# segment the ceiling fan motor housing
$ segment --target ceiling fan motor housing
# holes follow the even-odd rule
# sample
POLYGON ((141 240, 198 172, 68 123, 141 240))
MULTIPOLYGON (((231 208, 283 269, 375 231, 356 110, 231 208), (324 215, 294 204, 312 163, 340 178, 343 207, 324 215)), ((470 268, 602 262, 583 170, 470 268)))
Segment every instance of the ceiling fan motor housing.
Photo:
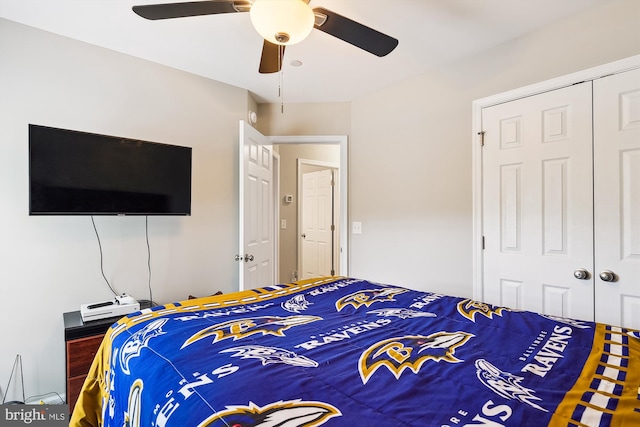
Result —
POLYGON ((301 0, 255 0, 251 7, 250 12, 251 20, 257 32, 266 40, 272 43, 282 45, 289 45, 298 43, 306 38, 313 28, 315 21, 315 16, 313 11, 305 1, 301 0))

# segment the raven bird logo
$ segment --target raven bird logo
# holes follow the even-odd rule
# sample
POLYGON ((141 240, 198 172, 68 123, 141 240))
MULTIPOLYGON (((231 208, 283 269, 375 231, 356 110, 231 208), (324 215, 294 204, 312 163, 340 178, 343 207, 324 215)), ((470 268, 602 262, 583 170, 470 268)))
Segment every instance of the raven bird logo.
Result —
POLYGON ((407 292, 408 292, 408 289, 398 288, 382 288, 378 289, 362 290, 340 298, 335 304, 337 311, 340 311, 348 305, 352 305, 356 309, 362 306, 368 307, 372 304, 376 302, 391 301, 395 301, 394 296, 407 292))
POLYGON ((166 333, 162 331, 163 325, 169 320, 165 318, 166 319, 157 319, 150 322, 146 326, 129 337, 123 344, 120 350, 119 356, 119 360, 122 371, 127 375, 130 375, 129 366, 130 360, 139 356, 143 348, 147 348, 150 339, 166 333))
POLYGON ((294 400, 276 402, 260 408, 251 401, 248 406, 227 406, 226 410, 218 412, 198 425, 205 427, 226 427, 230 426, 237 427, 312 427, 321 425, 331 418, 342 415, 340 411, 333 406, 323 402, 294 400))
POLYGON ((508 309, 501 307, 495 307, 491 305, 469 299, 465 299, 457 304, 457 309, 459 313, 464 317, 474 322, 476 321, 475 317, 477 313, 493 320, 493 315, 502 316, 502 312, 508 309))
POLYGON ((361 354, 359 361, 359 372, 364 385, 379 368, 386 367, 398 380, 406 369, 410 369, 414 374, 418 373, 425 362, 431 360, 436 362, 443 361, 450 363, 458 363, 463 361, 454 356, 456 349, 466 343, 474 335, 464 332, 447 332, 441 331, 428 336, 415 335, 392 338, 377 342, 361 354))
POLYGON ((231 357, 239 357, 243 359, 258 359, 262 361, 262 365, 274 364, 281 363, 294 366, 303 367, 317 367, 318 363, 304 356, 300 356, 293 352, 288 350, 275 347, 269 347, 257 345, 248 345, 230 348, 220 351, 220 353, 227 353, 236 352, 231 357))
POLYGON ((302 311, 306 310, 311 303, 307 301, 304 294, 299 294, 282 303, 281 302, 281 307, 286 310, 294 313, 298 314, 302 311))
POLYGON ((323 319, 321 317, 313 316, 291 316, 287 317, 273 316, 264 316, 262 317, 247 318, 229 321, 210 326, 201 330, 186 340, 181 349, 202 339, 213 336, 212 344, 227 339, 231 338, 235 341, 259 333, 263 335, 285 336, 284 331, 293 327, 323 319))
POLYGON ((547 410, 533 402, 543 400, 533 394, 534 390, 524 387, 521 383, 524 378, 510 373, 502 371, 484 359, 478 359, 475 363, 477 371, 477 378, 487 387, 503 398, 510 399, 514 399, 527 404, 541 411, 548 412, 547 410))

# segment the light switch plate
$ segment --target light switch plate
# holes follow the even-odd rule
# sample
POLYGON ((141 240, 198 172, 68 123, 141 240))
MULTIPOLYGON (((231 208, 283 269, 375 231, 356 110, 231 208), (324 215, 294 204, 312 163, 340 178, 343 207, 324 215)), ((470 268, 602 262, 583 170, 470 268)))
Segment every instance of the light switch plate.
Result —
POLYGON ((352 224, 352 234, 362 234, 362 222, 357 221, 353 221, 352 224))

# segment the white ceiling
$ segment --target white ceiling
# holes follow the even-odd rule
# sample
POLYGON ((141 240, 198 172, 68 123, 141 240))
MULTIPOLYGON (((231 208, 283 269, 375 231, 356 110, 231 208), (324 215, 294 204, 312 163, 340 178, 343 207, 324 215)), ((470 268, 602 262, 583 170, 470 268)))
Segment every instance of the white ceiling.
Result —
MULTIPOLYGON (((398 39, 399 46, 387 57, 379 58, 315 29, 302 43, 286 48, 282 78, 284 101, 288 103, 305 102, 342 102, 351 100, 460 58, 506 42, 563 18, 613 0, 311 0, 310 5, 324 7, 398 39), (293 60, 301 60, 302 66, 294 67, 289 64, 293 60)), ((169 3, 180 0, 0 0, 0 17, 152 61, 247 89, 261 102, 280 102, 278 95, 279 73, 262 75, 257 72, 263 41, 253 28, 248 13, 237 13, 153 21, 145 20, 132 12, 131 7, 137 4, 169 3)))

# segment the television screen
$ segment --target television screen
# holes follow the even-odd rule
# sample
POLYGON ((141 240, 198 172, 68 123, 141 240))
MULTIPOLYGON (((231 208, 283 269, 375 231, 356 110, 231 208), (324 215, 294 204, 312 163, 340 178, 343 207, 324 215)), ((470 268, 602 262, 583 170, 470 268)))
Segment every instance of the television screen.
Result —
POLYGON ((156 143, 29 124, 29 215, 191 215, 191 185, 192 149, 188 147, 156 143))

